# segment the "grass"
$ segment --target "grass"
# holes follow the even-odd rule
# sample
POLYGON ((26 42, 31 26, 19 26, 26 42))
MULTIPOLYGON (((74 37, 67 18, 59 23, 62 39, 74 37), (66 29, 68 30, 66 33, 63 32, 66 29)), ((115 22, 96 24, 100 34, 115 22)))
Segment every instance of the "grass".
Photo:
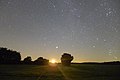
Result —
POLYGON ((73 64, 69 67, 60 65, 59 63, 57 66, 47 66, 31 65, 0 65, 0 80, 120 80, 120 76, 119 78, 120 72, 120 65, 111 65, 89 64, 73 64))

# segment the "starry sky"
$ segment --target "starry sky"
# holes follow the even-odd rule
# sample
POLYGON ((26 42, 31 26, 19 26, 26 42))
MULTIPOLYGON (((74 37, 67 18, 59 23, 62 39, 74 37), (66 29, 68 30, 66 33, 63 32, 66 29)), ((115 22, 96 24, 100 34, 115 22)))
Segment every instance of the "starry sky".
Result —
POLYGON ((74 62, 105 61, 113 61, 120 60, 120 0, 0 0, 0 47, 5 47, 21 52, 22 58, 22 59, 26 57, 27 56, 31 56, 33 60, 41 56, 46 57, 44 58, 51 59, 53 58, 60 62, 61 53, 62 54, 65 52, 72 54, 74 57, 74 62))

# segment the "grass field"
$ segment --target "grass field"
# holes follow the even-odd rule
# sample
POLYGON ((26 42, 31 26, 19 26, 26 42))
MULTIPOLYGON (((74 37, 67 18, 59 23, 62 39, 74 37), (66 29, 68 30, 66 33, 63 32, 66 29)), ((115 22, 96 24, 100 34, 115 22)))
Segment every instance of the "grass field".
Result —
POLYGON ((91 64, 72 64, 71 67, 62 66, 59 64, 56 66, 47 66, 31 65, 0 65, 0 80, 120 80, 120 65, 107 65, 91 64))

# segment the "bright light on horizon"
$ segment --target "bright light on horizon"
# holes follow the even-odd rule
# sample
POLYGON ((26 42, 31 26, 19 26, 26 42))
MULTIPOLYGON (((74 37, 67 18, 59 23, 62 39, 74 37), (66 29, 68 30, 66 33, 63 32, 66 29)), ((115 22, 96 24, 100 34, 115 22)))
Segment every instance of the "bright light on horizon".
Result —
POLYGON ((49 62, 54 63, 56 63, 56 61, 57 60, 53 59, 49 62))

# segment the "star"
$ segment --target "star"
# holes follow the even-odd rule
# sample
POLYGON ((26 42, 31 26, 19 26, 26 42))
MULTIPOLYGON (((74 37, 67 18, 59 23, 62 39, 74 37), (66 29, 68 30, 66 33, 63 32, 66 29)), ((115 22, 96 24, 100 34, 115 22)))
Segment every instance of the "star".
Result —
POLYGON ((58 49, 60 47, 57 46, 54 48, 58 49))

